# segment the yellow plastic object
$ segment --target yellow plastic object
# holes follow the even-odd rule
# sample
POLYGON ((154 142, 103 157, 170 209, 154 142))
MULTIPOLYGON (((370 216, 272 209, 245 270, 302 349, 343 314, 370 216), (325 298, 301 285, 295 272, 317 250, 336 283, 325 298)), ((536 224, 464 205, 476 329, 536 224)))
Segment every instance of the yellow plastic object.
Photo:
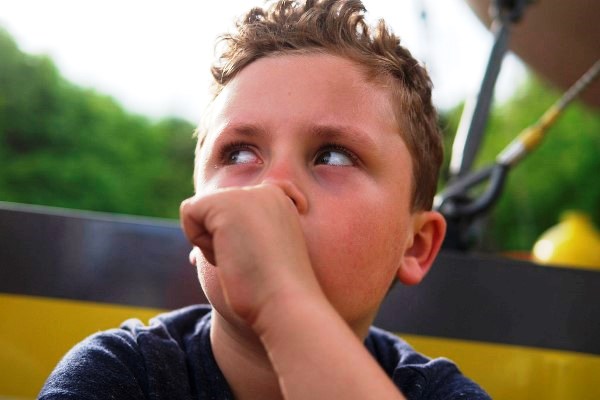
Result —
POLYGON ((583 213, 574 211, 569 211, 564 214, 560 223, 546 231, 535 244, 533 250, 533 260, 541 264, 571 266, 594 269, 600 269, 600 234, 593 225, 588 216, 583 213))

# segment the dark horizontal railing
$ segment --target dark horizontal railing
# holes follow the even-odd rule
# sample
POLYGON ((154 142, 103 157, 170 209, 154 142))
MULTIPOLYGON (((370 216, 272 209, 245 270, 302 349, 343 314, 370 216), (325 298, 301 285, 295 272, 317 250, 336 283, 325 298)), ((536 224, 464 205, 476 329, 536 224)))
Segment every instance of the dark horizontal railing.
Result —
MULTIPOLYGON (((195 269, 188 264, 188 245, 176 221, 171 221, 64 210, 0 202, 0 292, 6 293, 171 309, 189 304, 206 302, 197 279, 195 269)), ((529 262, 490 256, 443 252, 424 281, 416 287, 395 286, 385 300, 375 324, 389 330, 411 334, 453 338, 600 354, 600 272, 580 269, 542 267, 529 262)))

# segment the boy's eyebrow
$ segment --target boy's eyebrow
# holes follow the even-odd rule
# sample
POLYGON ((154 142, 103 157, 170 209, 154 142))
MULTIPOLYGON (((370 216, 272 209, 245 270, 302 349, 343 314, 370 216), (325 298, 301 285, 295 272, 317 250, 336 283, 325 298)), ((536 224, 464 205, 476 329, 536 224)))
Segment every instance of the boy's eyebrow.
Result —
MULTIPOLYGON (((337 142, 341 141, 350 145, 363 148, 364 147, 372 148, 376 147, 376 143, 371 137, 361 130, 351 125, 326 125, 314 125, 309 128, 308 133, 311 136, 317 137, 322 140, 337 142)), ((238 124, 227 124, 221 131, 223 133, 233 133, 238 135, 250 137, 263 136, 269 136, 273 134, 259 125, 246 123, 238 124)))
POLYGON ((317 136, 323 139, 331 141, 342 141, 351 144, 355 146, 372 148, 375 147, 375 143, 371 137, 356 127, 349 125, 317 125, 312 127, 311 132, 312 135, 317 136))
POLYGON ((253 124, 243 123, 241 124, 236 123, 232 124, 226 124, 220 131, 220 133, 232 133, 244 136, 252 137, 257 136, 268 135, 268 131, 260 126, 253 124))

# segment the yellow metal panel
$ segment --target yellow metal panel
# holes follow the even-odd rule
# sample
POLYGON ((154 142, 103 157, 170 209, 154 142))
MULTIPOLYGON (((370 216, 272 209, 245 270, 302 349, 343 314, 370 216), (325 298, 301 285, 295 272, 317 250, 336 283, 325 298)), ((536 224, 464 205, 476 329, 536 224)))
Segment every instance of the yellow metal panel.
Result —
POLYGON ((49 374, 63 355, 75 344, 87 336, 100 330, 118 327, 125 319, 136 318, 146 322, 162 310, 146 309, 62 300, 0 294, 0 398, 35 398, 49 374))
MULTIPOLYGON (((137 308, 103 304, 0 294, 0 398, 35 398, 45 380, 60 359, 73 345, 94 332, 115 327, 128 318, 137 318, 145 322, 163 310, 137 308)), ((600 399, 600 387, 597 383, 600 373, 600 356, 551 350, 408 335, 400 335, 418 350, 431 357, 444 356, 455 361, 466 375, 472 378, 488 391, 494 399, 510 399, 515 400, 541 398, 549 400, 568 399, 600 399)))
POLYGON ((436 338, 399 334, 419 351, 431 357, 445 357, 455 361, 463 373, 478 383, 495 399, 527 400, 532 399, 559 400, 569 399, 588 400, 600 400, 600 356, 579 353, 478 342, 436 338))

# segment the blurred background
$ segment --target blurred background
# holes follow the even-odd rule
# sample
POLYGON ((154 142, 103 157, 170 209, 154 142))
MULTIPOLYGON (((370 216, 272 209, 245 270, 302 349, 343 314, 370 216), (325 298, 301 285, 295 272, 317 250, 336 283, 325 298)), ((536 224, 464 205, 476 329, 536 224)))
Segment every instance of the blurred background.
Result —
MULTIPOLYGON (((206 103, 215 38, 230 27, 235 17, 258 1, 252 0, 126 0, 0 0, 0 316, 0 398, 34 398, 57 361, 72 345, 94 331, 110 328, 133 316, 146 321, 161 310, 205 301, 186 257, 189 247, 177 223, 179 203, 192 194, 194 134, 206 103), (100 211, 108 214, 69 211, 65 209, 100 211), (55 209, 21 204, 61 207, 55 209)), ((534 242, 568 210, 579 210, 600 227, 600 83, 598 79, 582 98, 572 103, 549 130, 541 146, 510 171, 496 204, 475 220, 468 219, 465 241, 471 253, 443 251, 428 278, 417 289, 396 285, 382 306, 375 325, 400 333, 425 355, 451 357, 495 398, 600 399, 597 377, 600 369, 599 273, 577 268, 549 268, 503 256, 529 258, 534 242)), ((493 0, 505 4, 530 3, 520 21, 511 27, 510 46, 527 61, 509 53, 502 63, 480 149, 471 172, 494 163, 498 154, 522 131, 536 122, 600 55, 600 3, 596 0, 493 0)), ((383 16, 413 54, 427 66, 435 86, 434 97, 444 135, 446 158, 438 189, 445 194, 461 180, 449 165, 454 141, 481 88, 495 38, 488 28, 490 0, 363 0, 373 21, 383 16)), ((555 243, 568 254, 554 265, 600 267, 600 235, 583 229, 579 219, 555 236, 555 243)), ((485 185, 468 193, 474 199, 484 191, 485 185)))
MULTIPOLYGON (((202 2, 189 0, 157 1, 96 1, 56 0, 51 2, 27 0, 0 0, 0 201, 4 201, 163 218, 178 218, 178 204, 192 193, 193 133, 205 104, 215 37, 231 25, 234 18, 256 2, 237 0, 202 2)), ((497 253, 529 251, 542 232, 556 224, 565 210, 581 210, 600 226, 600 111, 577 101, 562 115, 539 150, 511 172, 499 202, 484 219, 477 246, 480 250, 497 253)), ((435 101, 444 133, 448 157, 466 99, 478 91, 493 40, 492 35, 463 0, 410 0, 399 2, 364 0, 373 20, 384 17, 415 56, 427 65, 435 85, 435 101)), ((503 62, 481 152, 474 165, 488 165, 521 130, 536 121, 560 96, 562 92, 538 76, 513 54, 503 62)), ((448 159, 439 187, 446 185, 448 159)))

